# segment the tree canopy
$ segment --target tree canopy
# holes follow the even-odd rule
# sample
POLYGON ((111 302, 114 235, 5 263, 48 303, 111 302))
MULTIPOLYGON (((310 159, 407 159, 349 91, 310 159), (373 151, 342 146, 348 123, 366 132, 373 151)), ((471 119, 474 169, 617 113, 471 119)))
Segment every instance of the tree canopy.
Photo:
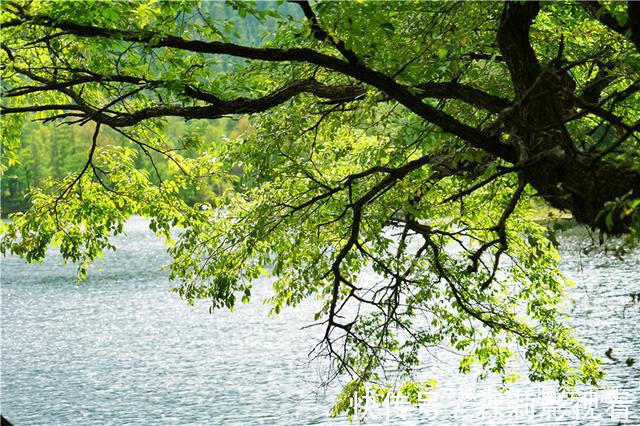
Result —
POLYGON ((64 258, 78 263, 81 278, 133 213, 149 218, 151 230, 167 240, 176 292, 189 301, 208 300, 214 310, 250 300, 252 283, 266 272, 274 277, 273 313, 313 298, 323 303, 315 318, 324 335, 312 353, 329 357, 333 375, 346 373, 355 378, 350 387, 384 380, 387 369, 409 375, 425 360, 424 349, 445 346, 460 353, 460 372, 468 372, 475 363, 509 381, 514 379, 506 364, 520 346, 532 380, 556 380, 562 385, 594 383, 603 376, 600 364, 567 328, 561 300, 568 281, 561 275, 554 231, 534 220, 534 207, 544 205, 559 209, 605 236, 623 234, 633 239, 640 231, 640 4, 632 2, 366 2, 219 3, 138 1, 132 2, 2 1, 1 19, 3 169, 28 160, 18 155, 24 119, 89 128, 78 169, 32 191, 30 209, 3 226, 2 249, 36 262, 44 258, 48 246, 58 246, 64 258), (177 145, 167 139, 177 118, 191 122, 249 115, 254 130, 231 141, 203 131, 184 134, 177 145), (204 181, 222 188, 195 203, 184 200, 183 189, 204 181), (128 143, 109 143, 109 135, 117 135, 128 143), (370 270, 380 279, 375 282, 362 278, 370 270), (261 28, 245 38, 240 28, 261 28), (166 169, 154 166, 159 157, 166 159, 166 169), (141 156, 153 167, 140 167, 141 156))

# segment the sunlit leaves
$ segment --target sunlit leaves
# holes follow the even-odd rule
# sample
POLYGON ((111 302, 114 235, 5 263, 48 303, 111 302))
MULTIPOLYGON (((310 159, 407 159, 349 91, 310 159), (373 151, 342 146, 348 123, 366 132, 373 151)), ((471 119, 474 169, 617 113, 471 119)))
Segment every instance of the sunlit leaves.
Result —
MULTIPOLYGON (((512 81, 496 46, 495 34, 501 3, 395 2, 321 2, 312 6, 327 37, 319 37, 295 5, 248 3, 143 2, 108 3, 39 2, 29 11, 35 15, 136 32, 151 40, 54 36, 48 45, 49 30, 33 24, 3 31, 3 44, 19 53, 3 72, 10 87, 51 78, 65 81, 97 74, 102 76, 70 91, 40 91, 8 101, 8 107, 72 102, 116 117, 172 106, 167 115, 195 118, 177 109, 264 96, 296 80, 313 78, 322 84, 363 86, 361 97, 329 100, 302 93, 266 112, 238 119, 238 138, 223 138, 221 128, 194 124, 192 128, 165 117, 114 125, 102 134, 96 152, 80 178, 77 170, 32 193, 33 206, 25 215, 16 215, 3 231, 2 249, 39 262, 50 245, 58 246, 65 258, 78 263, 80 278, 133 214, 148 217, 151 230, 167 240, 175 291, 190 303, 205 299, 213 311, 250 301, 252 284, 265 273, 273 277, 272 314, 311 300, 318 303, 315 320, 326 326, 325 340, 337 372, 358 376, 346 390, 361 390, 362 380, 375 382, 383 396, 386 370, 409 377, 423 361, 423 348, 443 345, 459 354, 459 371, 498 374, 506 385, 515 378, 508 364, 522 352, 533 380, 553 379, 566 386, 600 379, 599 361, 571 336, 561 304, 567 283, 558 268, 557 240, 531 214, 535 192, 516 175, 522 170, 472 147, 400 106, 389 95, 355 80, 357 72, 342 74, 306 63, 250 61, 157 46, 157 40, 168 35, 189 40, 221 41, 288 49, 311 48, 335 58, 348 57, 344 48, 356 54, 367 69, 395 78, 402 92, 420 94, 416 85, 426 82, 466 83, 507 100, 513 99, 512 81), (341 358, 330 344, 337 340, 344 350, 341 358), (199 98, 187 94, 191 87, 205 94, 199 98), (108 78, 134 76, 124 84, 108 78)), ((606 31, 582 19, 578 6, 545 5, 532 30, 534 48, 545 68, 558 54, 560 33, 567 39, 564 60, 576 62, 571 71, 580 94, 597 74, 612 80, 603 96, 615 96, 637 79, 638 55, 618 36, 610 43, 606 31)), ((508 116, 443 96, 420 101, 478 129, 510 125, 508 116)), ((616 146, 613 131, 599 128, 594 114, 573 115, 567 127, 582 150, 616 146)), ((3 121, 7 167, 15 164, 20 121, 3 121)), ((638 206, 636 195, 616 200, 604 214, 606 223, 618 215, 634 216, 638 206)), ((611 107, 631 124, 637 119, 636 94, 611 107)), ((610 157, 631 168, 638 167, 634 142, 610 157)), ((74 123, 74 116, 57 118, 83 126, 98 114, 74 123)), ((46 120, 61 112, 55 109, 36 116, 46 120)), ((511 143, 511 134, 504 129, 500 143, 511 143)), ((419 387, 407 384, 404 390, 413 395, 419 387)), ((335 410, 344 409, 344 394, 335 410)))

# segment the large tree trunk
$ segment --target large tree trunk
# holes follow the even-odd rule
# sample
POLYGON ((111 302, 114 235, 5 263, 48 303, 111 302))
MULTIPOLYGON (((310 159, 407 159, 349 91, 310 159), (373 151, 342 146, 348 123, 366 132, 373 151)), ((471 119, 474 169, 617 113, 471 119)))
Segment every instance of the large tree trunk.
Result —
POLYGON ((565 127, 564 121, 573 109, 573 98, 567 95, 576 86, 568 75, 563 73, 559 66, 562 52, 562 41, 559 46, 558 63, 543 67, 538 61, 529 41, 529 29, 539 10, 538 2, 515 2, 506 4, 501 19, 498 35, 498 44, 509 69, 516 94, 516 100, 511 111, 504 119, 511 131, 510 137, 519 160, 525 162, 531 158, 541 158, 531 166, 523 169, 521 176, 552 206, 572 213, 576 220, 612 234, 628 232, 630 217, 621 218, 618 210, 611 216, 612 222, 608 226, 602 213, 606 203, 631 192, 636 196, 640 196, 640 174, 620 164, 613 164, 594 155, 578 150, 565 127))

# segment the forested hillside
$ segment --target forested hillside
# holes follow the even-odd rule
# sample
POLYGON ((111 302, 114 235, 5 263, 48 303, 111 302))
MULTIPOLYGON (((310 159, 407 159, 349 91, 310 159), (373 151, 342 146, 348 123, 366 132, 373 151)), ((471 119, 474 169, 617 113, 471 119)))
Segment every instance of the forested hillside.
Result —
MULTIPOLYGON (((3 214, 24 210, 29 207, 30 201, 29 193, 32 189, 47 187, 50 181, 63 179, 66 175, 81 167, 86 160, 86 150, 91 144, 91 139, 94 129, 94 125, 78 126, 56 126, 52 124, 43 125, 39 122, 26 122, 22 130, 21 140, 22 144, 18 153, 18 162, 11 164, 3 177, 1 206, 3 214)), ((167 150, 175 151, 189 158, 197 157, 205 140, 209 143, 219 141, 225 138, 234 138, 251 129, 247 117, 207 122, 186 122, 182 119, 174 118, 167 119, 167 150)), ((147 173, 153 182, 158 183, 161 178, 171 176, 177 171, 171 169, 168 158, 160 153, 135 147, 135 167, 147 173)), ((219 191, 219 183, 208 180, 199 182, 197 187, 193 182, 182 193, 182 197, 187 203, 204 202, 210 199, 211 192, 219 191)), ((124 136, 113 131, 105 131, 103 135, 103 146, 115 145, 123 148, 131 145, 124 136)))

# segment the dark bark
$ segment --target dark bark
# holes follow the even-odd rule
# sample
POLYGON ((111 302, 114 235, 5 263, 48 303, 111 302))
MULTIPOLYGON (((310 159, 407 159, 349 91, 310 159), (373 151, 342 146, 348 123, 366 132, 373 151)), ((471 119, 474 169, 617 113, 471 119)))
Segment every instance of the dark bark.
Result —
MULTIPOLYGON (((437 125, 447 132, 461 138, 474 147, 508 161, 514 161, 513 149, 504 143, 495 135, 489 134, 459 121, 446 113, 423 102, 419 97, 412 94, 409 89, 382 73, 367 67, 360 62, 349 63, 329 55, 305 48, 284 49, 274 48, 253 48, 230 43, 209 41, 189 40, 173 36, 161 36, 157 34, 104 28, 64 21, 53 21, 49 18, 25 16, 23 21, 66 31, 77 36, 88 37, 103 37, 146 44, 152 47, 163 47, 208 54, 228 55, 242 58, 276 62, 301 62, 320 66, 341 73, 378 89, 427 121, 437 125)), ((208 113, 201 117, 196 113, 185 118, 215 118, 208 113)))
POLYGON ((428 97, 432 97, 442 99, 458 99, 467 103, 494 113, 499 113, 510 106, 511 102, 507 99, 492 95, 472 87, 455 82, 446 83, 432 82, 418 84, 416 87, 421 90, 421 95, 428 97))
POLYGON ((526 162, 530 158, 538 156, 544 158, 532 167, 523 168, 521 175, 552 206, 572 213, 576 220, 613 234, 628 232, 628 219, 620 219, 619 214, 613 215, 613 227, 607 227, 601 213, 606 203, 631 192, 636 196, 640 195, 640 174, 620 164, 612 164, 596 156, 586 154, 577 150, 565 126, 566 113, 573 108, 573 99, 561 95, 566 92, 566 76, 556 63, 545 68, 540 65, 529 40, 529 29, 539 10, 538 2, 510 2, 505 4, 498 32, 498 45, 509 69, 517 97, 510 117, 505 117, 511 127, 511 139, 520 161, 526 162))
MULTIPOLYGON (((563 40, 559 40, 558 56, 552 64, 543 66, 537 58, 529 38, 529 31, 540 9, 539 2, 506 2, 501 16, 497 36, 500 58, 508 68, 515 94, 514 102, 456 82, 426 82, 415 87, 399 84, 395 79, 368 66, 339 40, 325 31, 310 5, 304 1, 298 1, 311 24, 313 36, 320 41, 330 43, 344 59, 307 48, 256 48, 221 42, 193 40, 147 32, 103 28, 20 13, 20 18, 6 23, 5 28, 25 24, 53 28, 72 36, 109 38, 143 44, 150 48, 166 48, 213 55, 228 55, 251 60, 306 63, 339 73, 360 84, 328 86, 311 79, 295 81, 263 97, 223 100, 196 87, 185 86, 184 94, 207 105, 186 107, 163 105, 126 113, 108 110, 112 105, 98 109, 87 104, 75 90, 77 85, 110 81, 142 87, 161 87, 163 82, 140 79, 130 76, 98 76, 88 71, 68 81, 48 80, 25 70, 24 75, 43 85, 18 87, 5 93, 9 97, 40 91, 56 90, 70 97, 76 105, 36 105, 32 107, 2 108, 3 113, 64 109, 112 127, 131 126, 149 118, 174 115, 186 118, 216 118, 230 114, 247 114, 265 111, 305 92, 333 103, 349 102, 366 94, 364 83, 377 89, 388 99, 398 102, 426 121, 463 140, 470 146, 515 165, 525 183, 529 183, 552 206, 571 212, 578 221, 589 224, 611 233, 628 232, 628 223, 615 214, 613 227, 609 230, 605 225, 601 213, 606 203, 631 192, 634 197, 640 196, 640 174, 623 165, 609 162, 607 156, 614 148, 596 154, 579 151, 565 125, 577 108, 600 117, 624 133, 613 147, 618 146, 640 129, 638 124, 631 126, 597 103, 602 91, 612 80, 605 74, 600 74, 585 88, 581 97, 574 96, 575 83, 562 67, 563 40), (487 129, 473 127, 423 101, 428 97, 440 99, 455 99, 497 115, 499 120, 487 129), (509 143, 503 143, 502 134, 509 135, 509 143)), ((610 29, 625 35, 640 49, 640 3, 628 2, 629 20, 623 27, 597 1, 583 2, 582 7, 610 29)), ((2 46, 11 60, 13 54, 8 47, 2 46)))
POLYGON ((628 1, 628 25, 631 31, 630 38, 636 47, 639 53, 640 51, 640 2, 636 1, 628 1))

